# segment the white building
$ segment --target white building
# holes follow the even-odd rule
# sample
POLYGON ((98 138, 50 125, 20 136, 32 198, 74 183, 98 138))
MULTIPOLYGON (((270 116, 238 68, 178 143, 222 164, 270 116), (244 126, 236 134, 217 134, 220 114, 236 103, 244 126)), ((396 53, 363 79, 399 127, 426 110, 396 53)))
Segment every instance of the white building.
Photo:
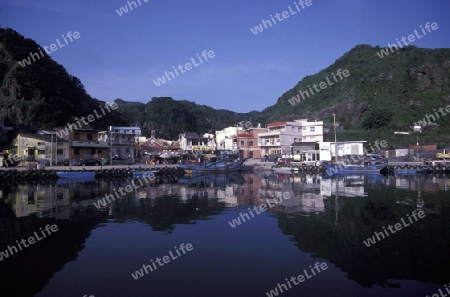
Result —
POLYGON ((233 136, 237 136, 238 132, 243 130, 242 127, 227 127, 223 129, 215 132, 216 144, 217 149, 224 150, 233 150, 233 136))
POLYGON ((261 150, 261 156, 266 155, 274 155, 291 154, 291 145, 295 142, 323 142, 323 121, 318 121, 310 122, 305 119, 299 119, 292 122, 287 121, 271 123, 267 125, 268 132, 258 134, 258 144, 261 150))
POLYGON ((336 147, 337 151, 337 156, 340 157, 346 155, 364 155, 364 143, 367 141, 348 141, 346 142, 336 142, 336 146, 334 142, 320 142, 319 144, 320 156, 320 160, 325 161, 330 161, 332 157, 336 156, 335 149, 336 147))
POLYGON ((112 149, 111 154, 113 156, 118 156, 124 159, 131 159, 134 163, 134 159, 136 155, 136 151, 138 144, 138 139, 142 134, 141 127, 128 127, 110 126, 108 131, 102 131, 98 133, 98 140, 104 142, 108 143, 112 149))
POLYGON ((179 135, 179 137, 180 149, 185 151, 200 150, 215 150, 215 144, 214 135, 210 134, 199 135, 198 133, 194 132, 186 132, 184 133, 179 135))

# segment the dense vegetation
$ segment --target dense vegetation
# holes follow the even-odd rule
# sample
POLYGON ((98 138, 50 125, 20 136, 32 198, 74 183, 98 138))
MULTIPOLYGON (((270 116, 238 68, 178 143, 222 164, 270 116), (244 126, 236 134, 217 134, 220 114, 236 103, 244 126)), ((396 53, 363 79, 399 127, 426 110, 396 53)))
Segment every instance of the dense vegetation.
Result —
MULTIPOLYGON (((305 77, 292 88, 283 94, 274 105, 262 111, 254 111, 247 113, 237 113, 227 110, 216 110, 210 107, 183 100, 176 100, 166 97, 154 98, 146 104, 115 99, 120 109, 92 123, 93 128, 104 129, 109 125, 139 125, 148 137, 153 130, 156 137, 172 139, 177 139, 179 134, 188 131, 208 133, 242 121, 250 121, 256 126, 259 122, 264 127, 268 122, 301 118, 324 121, 328 132, 324 140, 332 141, 333 112, 339 125, 338 140, 387 140, 390 146, 415 144, 415 135, 394 135, 394 131, 411 131, 414 124, 436 109, 450 105, 450 49, 424 49, 411 46, 399 49, 382 58, 377 55, 381 48, 368 45, 358 45, 338 59, 334 64, 314 75, 305 77), (338 69, 350 71, 350 75, 293 106, 287 101, 302 91, 306 91, 309 87, 332 78, 332 73, 336 73, 338 69)), ((86 116, 105 103, 89 96, 78 78, 68 74, 66 70, 47 55, 28 66, 22 67, 17 63, 39 48, 33 40, 27 39, 13 30, 0 28, 0 105, 4 105, 2 116, 4 123, 19 128, 48 128, 64 125, 77 117, 86 116)), ((450 116, 442 116, 434 124, 424 127, 420 143, 450 144, 450 137, 446 131, 450 128, 450 116)))
MULTIPOLYGON (((74 122, 76 118, 85 117, 93 113, 94 109, 100 110, 100 105, 104 106, 105 102, 97 100, 88 95, 82 83, 78 78, 68 74, 64 67, 57 63, 43 51, 44 56, 27 66, 23 67, 17 63, 28 57, 32 53, 37 53, 39 46, 33 40, 25 38, 13 30, 0 28, 0 103, 2 107, 1 119, 4 124, 23 129, 48 128, 63 126, 70 122, 74 122)), ((114 123, 119 124, 123 123, 119 112, 113 111, 106 117, 100 118, 92 123, 92 128, 101 129, 114 123)))
MULTIPOLYGON (((338 59, 334 64, 312 76, 307 76, 293 88, 282 95, 276 104, 275 111, 270 119, 293 119, 303 115, 311 119, 323 120, 330 124, 334 121, 332 114, 336 113, 336 121, 339 122, 338 140, 363 140, 386 139, 390 145, 407 145, 415 143, 415 135, 395 136, 393 131, 411 132, 414 124, 436 109, 450 105, 450 49, 424 49, 411 46, 400 49, 381 59, 377 54, 382 48, 368 45, 358 45, 338 59), (339 69, 346 69, 350 72, 350 76, 315 94, 298 104, 293 106, 287 101, 298 94, 299 90, 307 90, 308 85, 318 84, 334 74, 339 69)), ((450 127, 450 115, 438 119, 435 124, 424 128, 420 136, 422 143, 450 144, 450 138, 447 132, 450 127)), ((327 135, 328 140, 333 139, 332 135, 327 135)))

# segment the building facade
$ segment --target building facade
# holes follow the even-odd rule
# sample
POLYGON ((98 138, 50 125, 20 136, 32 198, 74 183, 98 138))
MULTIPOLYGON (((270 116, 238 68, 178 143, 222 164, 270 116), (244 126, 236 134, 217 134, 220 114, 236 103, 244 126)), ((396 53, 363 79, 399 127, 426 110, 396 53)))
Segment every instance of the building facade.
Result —
POLYGON ((45 135, 35 134, 19 133, 13 141, 12 146, 8 153, 13 156, 20 158, 22 161, 18 166, 24 166, 29 162, 38 162, 47 165, 56 165, 64 160, 69 160, 69 141, 54 135, 45 135))
POLYGON ((200 150, 205 151, 215 150, 215 143, 214 136, 210 134, 200 135, 195 132, 186 132, 179 135, 180 149, 186 151, 200 150))
POLYGON ((364 148, 364 144, 367 141, 349 141, 345 142, 323 142, 319 143, 320 156, 320 160, 329 161, 336 156, 341 157, 345 155, 362 155, 365 153, 364 148))
POLYGON ((236 150, 239 151, 240 156, 244 158, 258 158, 256 159, 262 158, 260 151, 260 147, 258 145, 258 135, 267 131, 267 129, 263 128, 251 128, 244 131, 240 131, 237 135, 233 137, 233 141, 232 150, 236 150))
POLYGON ((84 161, 90 159, 109 159, 109 147, 107 143, 98 140, 99 131, 91 129, 78 129, 70 132, 68 136, 64 136, 69 140, 69 165, 78 165, 80 161, 84 161))
POLYGON ((299 119, 291 122, 288 121, 271 123, 267 125, 267 132, 258 134, 258 144, 260 147, 260 153, 262 156, 267 155, 287 155, 292 153, 292 144, 296 142, 323 142, 323 121, 318 121, 310 122, 305 119, 299 119))
POLYGON ((142 134, 141 127, 132 127, 110 126, 108 131, 102 131, 98 133, 98 140, 106 144, 110 147, 110 154, 109 158, 126 159, 131 160, 133 163, 136 156, 137 149, 139 145, 139 138, 142 134))
POLYGON ((216 148, 219 150, 232 150, 237 148, 233 148, 233 139, 237 134, 242 132, 242 127, 227 127, 223 129, 215 132, 216 144, 216 148))

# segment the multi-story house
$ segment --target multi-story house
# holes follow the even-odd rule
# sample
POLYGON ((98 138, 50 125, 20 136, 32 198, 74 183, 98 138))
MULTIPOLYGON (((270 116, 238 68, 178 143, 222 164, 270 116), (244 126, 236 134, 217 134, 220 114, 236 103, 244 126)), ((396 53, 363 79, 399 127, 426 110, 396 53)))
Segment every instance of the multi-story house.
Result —
POLYGON ((267 132, 258 134, 258 144, 260 148, 260 153, 262 156, 267 155, 290 155, 292 151, 291 145, 296 142, 323 142, 323 121, 318 121, 310 122, 305 119, 299 119, 291 122, 287 121, 271 123, 267 125, 267 132))
POLYGON ((139 144, 138 140, 142 133, 140 127, 126 127, 110 126, 108 131, 102 131, 98 133, 98 141, 105 143, 112 148, 111 155, 110 157, 114 158, 115 157, 121 159, 128 159, 133 162, 136 155, 136 151, 139 144))
POLYGON ((54 134, 35 134, 19 133, 12 142, 11 149, 7 151, 11 155, 23 161, 18 165, 25 165, 29 162, 39 162, 48 165, 56 165, 60 162, 69 158, 69 141, 59 137, 54 134))
POLYGON ((243 130, 242 127, 227 127, 223 129, 215 132, 216 140, 216 148, 219 150, 235 150, 238 148, 234 147, 233 149, 233 138, 239 133, 243 130))
POLYGON ((61 133, 66 141, 67 139, 69 143, 69 165, 78 165, 80 161, 91 159, 109 159, 109 146, 107 143, 99 141, 98 138, 99 131, 91 129, 77 129, 72 131, 70 131, 67 136, 63 133, 61 133))
POLYGON ((205 151, 215 150, 215 145, 214 136, 210 134, 200 135, 195 132, 186 132, 179 135, 180 149, 186 151, 200 150, 205 151))
POLYGON ((251 128, 244 131, 240 131, 233 139, 233 143, 232 150, 236 150, 239 151, 240 156, 244 158, 257 158, 257 159, 261 158, 260 149, 258 145, 258 134, 267 132, 267 128, 251 128))

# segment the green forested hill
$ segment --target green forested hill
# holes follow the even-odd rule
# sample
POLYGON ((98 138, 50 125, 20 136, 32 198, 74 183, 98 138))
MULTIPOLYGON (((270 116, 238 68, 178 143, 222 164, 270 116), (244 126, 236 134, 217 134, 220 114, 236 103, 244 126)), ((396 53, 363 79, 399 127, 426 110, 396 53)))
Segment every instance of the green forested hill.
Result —
POLYGON ((232 126, 243 121, 251 121, 255 126, 259 123, 265 123, 267 117, 264 117, 261 112, 237 113, 227 110, 217 110, 207 106, 184 100, 175 100, 169 97, 155 98, 146 104, 135 102, 127 102, 120 99, 114 100, 118 105, 124 120, 131 125, 137 125, 144 129, 144 134, 149 136, 153 130, 156 137, 171 139, 177 139, 179 134, 185 132, 214 133, 215 130, 220 130, 227 126, 232 126))
MULTIPOLYGON (((415 135, 404 136, 394 135, 393 131, 410 131, 414 123, 422 119, 428 114, 434 113, 433 109, 444 107, 450 103, 450 49, 426 49, 414 47, 405 47, 393 52, 389 50, 389 55, 381 58, 376 54, 382 49, 368 45, 358 45, 338 59, 334 64, 314 75, 305 77, 293 88, 284 93, 277 101, 274 112, 270 119, 292 119, 297 118, 301 115, 310 119, 323 120, 331 124, 333 120, 332 114, 336 113, 336 120, 339 124, 338 139, 344 140, 351 139, 387 139, 391 145, 415 143, 415 135), (287 100, 298 94, 299 90, 306 90, 315 83, 318 84, 339 69, 346 69, 350 72, 350 76, 311 96, 293 107, 287 100)), ((437 119, 435 127, 429 126, 420 136, 423 143, 450 143, 450 115, 437 119)))

